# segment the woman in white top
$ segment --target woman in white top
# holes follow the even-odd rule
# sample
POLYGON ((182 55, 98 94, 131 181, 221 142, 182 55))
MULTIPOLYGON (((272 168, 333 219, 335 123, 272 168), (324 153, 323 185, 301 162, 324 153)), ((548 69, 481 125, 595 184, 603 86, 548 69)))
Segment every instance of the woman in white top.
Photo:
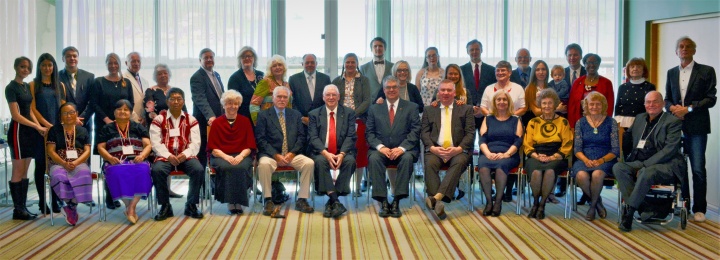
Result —
POLYGON ((510 81, 510 77, 512 72, 512 67, 510 63, 506 61, 500 61, 496 66, 496 70, 495 72, 497 83, 488 86, 484 91, 481 102, 481 109, 483 114, 487 116, 490 112, 492 98, 497 91, 504 91, 509 94, 514 102, 515 111, 513 111, 513 115, 518 116, 523 116, 527 109, 525 102, 525 90, 519 85, 510 81))
POLYGON ((425 106, 430 105, 438 88, 440 83, 444 78, 444 71, 441 67, 439 60, 439 54, 436 47, 428 47, 425 52, 425 59, 422 68, 417 72, 415 85, 419 87, 421 97, 425 106))

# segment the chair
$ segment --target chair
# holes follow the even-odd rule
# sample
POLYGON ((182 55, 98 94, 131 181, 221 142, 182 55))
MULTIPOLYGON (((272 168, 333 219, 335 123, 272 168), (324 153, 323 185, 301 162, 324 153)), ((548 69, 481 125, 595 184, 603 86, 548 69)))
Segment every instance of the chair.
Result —
MULTIPOLYGON (((213 212, 213 204, 214 194, 212 190, 212 176, 216 175, 216 171, 210 164, 210 155, 208 152, 208 163, 205 170, 204 181, 204 187, 201 191, 200 197, 201 199, 201 209, 206 202, 208 204, 209 212, 212 216, 213 212)), ((253 208, 255 203, 257 202, 256 199, 251 199, 251 190, 252 189, 253 194, 255 189, 251 187, 251 189, 247 190, 247 196, 249 200, 253 202, 253 205, 247 208, 253 208)), ((252 165, 251 173, 255 172, 255 164, 252 165)), ((257 183, 256 182, 254 173, 252 179, 253 177, 253 183, 257 183)))
MULTIPOLYGON (((415 201, 415 180, 414 173, 411 173, 409 185, 410 185, 409 196, 412 202, 414 203, 415 201)), ((367 205, 370 206, 370 201, 372 193, 372 184, 369 180, 368 182, 367 195, 367 205)), ((397 165, 390 165, 386 166, 386 174, 389 169, 397 170, 397 165)), ((390 183, 388 180, 387 184, 390 185, 390 183)), ((365 173, 368 174, 366 169, 365 173)))
MULTIPOLYGON (((295 169, 291 166, 278 166, 273 173, 295 172, 296 177, 296 181, 294 197, 296 202, 299 194, 300 178, 300 171, 295 169)), ((257 187, 259 176, 258 167, 255 166, 253 172, 253 189, 254 191, 257 187)), ((314 182, 311 178, 311 185, 310 183, 311 188, 310 192, 312 207, 315 208, 315 187, 314 182)), ((256 210, 255 204, 259 203, 257 196, 255 196, 255 201, 253 205, 253 210, 256 210)), ((258 159, 253 165, 257 165, 258 159)), ((262 190, 263 193, 268 191, 262 190)), ((262 203, 259 204, 262 205, 262 203)))
MULTIPOLYGON (((566 199, 565 208, 565 218, 571 218, 573 211, 577 212, 577 196, 576 191, 577 187, 576 178, 570 176, 568 179, 568 190, 570 196, 566 199), (570 203, 566 202, 570 199, 570 203)), ((618 190, 617 211, 618 215, 622 214, 621 213, 621 194, 618 190)), ((615 182, 615 177, 605 177, 603 182, 615 182)))
MULTIPOLYGON (((527 192, 530 196, 532 192, 529 187, 528 174, 523 166, 519 172, 520 173, 518 183, 518 198, 516 212, 517 215, 520 215, 521 210, 520 201, 522 198, 523 202, 523 206, 528 205, 528 204, 532 206, 532 200, 529 204, 521 194, 527 192), (529 189, 527 191, 525 189, 529 189)), ((572 154, 565 159, 568 160, 568 168, 557 174, 557 178, 566 178, 566 186, 569 190, 570 188, 569 173, 572 166, 572 154)), ((565 215, 570 214, 566 209, 565 215)), ((531 198, 528 195, 528 200, 531 198)))
MULTIPOLYGON (((461 179, 462 179, 464 175, 465 183, 465 187, 469 194, 468 201, 468 210, 472 212, 474 209, 474 189, 473 184, 474 186, 473 180, 476 172, 471 159, 470 161, 465 172, 462 174, 461 179)), ((424 185, 423 194, 423 198, 426 198, 428 196, 427 191, 426 181, 424 180, 423 187, 424 185)), ((442 166, 439 170, 439 172, 447 172, 450 166, 442 166)), ((422 166, 425 167, 425 165, 422 166)))
MULTIPOLYGON (((96 187, 99 197, 102 193, 102 196, 97 204, 99 212, 99 221, 106 221, 107 216, 106 211, 106 207, 103 206, 104 200, 106 195, 104 189, 101 188, 100 181, 102 179, 104 183, 104 176, 102 172, 98 173, 92 172, 91 175, 92 180, 96 182, 96 187)), ((44 174, 45 190, 45 194, 44 194, 46 201, 51 201, 51 196, 52 196, 50 176, 48 171, 46 169, 46 173, 44 174)), ((50 211, 51 226, 54 226, 54 212, 50 211)), ((91 214, 93 209, 92 204, 91 204, 89 213, 91 214)), ((45 216, 48 214, 42 214, 45 216)))

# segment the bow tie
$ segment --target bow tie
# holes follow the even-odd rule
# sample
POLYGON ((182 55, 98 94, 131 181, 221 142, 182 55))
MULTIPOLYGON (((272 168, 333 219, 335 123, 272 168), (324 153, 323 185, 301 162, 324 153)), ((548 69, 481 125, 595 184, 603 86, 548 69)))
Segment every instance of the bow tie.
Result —
POLYGON ((374 61, 374 64, 384 64, 384 60, 380 60, 382 61, 374 61))

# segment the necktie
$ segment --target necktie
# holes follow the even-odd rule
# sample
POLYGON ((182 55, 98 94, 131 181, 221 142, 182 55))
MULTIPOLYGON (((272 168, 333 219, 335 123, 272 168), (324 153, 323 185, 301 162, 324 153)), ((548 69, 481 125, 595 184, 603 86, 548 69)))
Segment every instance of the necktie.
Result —
POLYGON ((374 61, 374 64, 384 64, 384 60, 379 60, 381 61, 374 61))
POLYGON ((475 64, 474 74, 475 88, 479 91, 480 74, 479 69, 479 64, 475 64))
POLYGON ((330 112, 329 126, 328 143, 328 151, 332 154, 336 154, 337 152, 336 130, 336 125, 334 117, 334 112, 330 112))
POLYGON ((76 77, 76 73, 72 73, 71 76, 71 90, 74 95, 77 96, 77 92, 76 85, 77 82, 76 77))
POLYGON ((394 104, 390 104, 390 108, 389 115, 390 123, 391 127, 394 121, 395 112, 394 111, 394 104))
POLYGON ((451 141, 450 143, 451 137, 451 121, 450 117, 451 117, 448 106, 446 106, 445 109, 445 116, 442 121, 443 131, 443 145, 442 143, 443 148, 447 148, 451 146, 451 141))
POLYGON ((528 74, 523 72, 522 74, 521 72, 521 76, 523 85, 524 88, 527 85, 528 81, 528 74))
POLYGON ((314 99, 315 85, 314 87, 313 80, 313 76, 311 75, 310 74, 307 78, 307 82, 311 98, 312 99, 314 99))
POLYGON ((213 72, 214 77, 211 77, 211 80, 216 92, 219 98, 220 97, 221 97, 223 93, 222 89, 220 85, 219 74, 218 74, 215 72, 213 72))
POLYGON ((141 92, 144 93, 142 84, 141 80, 139 76, 139 74, 134 76, 136 77, 135 78, 138 83, 138 84, 140 87, 141 92))
POLYGON ((282 152, 282 155, 285 155, 288 151, 287 135, 286 130, 286 124, 284 114, 281 110, 278 115, 279 115, 279 121, 281 126, 281 130, 283 135, 282 152))
POLYGON ((577 71, 573 70, 572 82, 571 80, 570 85, 572 85, 575 81, 577 78, 577 71))

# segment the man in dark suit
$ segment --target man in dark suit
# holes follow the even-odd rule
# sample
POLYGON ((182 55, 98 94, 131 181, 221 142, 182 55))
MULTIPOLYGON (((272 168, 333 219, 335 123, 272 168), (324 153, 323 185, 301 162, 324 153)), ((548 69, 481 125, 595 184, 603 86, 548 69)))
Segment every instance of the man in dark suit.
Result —
POLYGON ((255 131, 257 143, 259 160, 258 165, 258 176, 263 192, 265 204, 263 214, 269 216, 274 212, 275 206, 271 199, 271 181, 273 172, 280 166, 290 166, 300 172, 300 189, 295 209, 304 213, 310 213, 314 211, 307 201, 314 168, 314 161, 299 153, 305 150, 306 136, 305 128, 302 122, 302 116, 297 110, 287 109, 290 91, 287 87, 281 86, 275 88, 273 92, 273 108, 260 111, 258 115, 255 131))
POLYGON ((368 170, 373 187, 371 197, 381 203, 381 210, 378 215, 384 218, 391 216, 396 218, 402 216, 399 207, 399 200, 408 197, 408 186, 413 170, 413 164, 418 156, 420 124, 418 108, 415 103, 399 99, 398 79, 393 76, 389 76, 384 79, 383 86, 387 99, 384 104, 373 104, 368 111, 366 136, 370 147, 368 170), (397 173, 395 177, 394 198, 390 205, 387 200, 387 186, 385 174, 387 165, 397 165, 397 173))
POLYGON ((585 67, 581 65, 581 61, 583 53, 581 46, 575 43, 567 45, 565 50, 566 58, 569 66, 565 68, 565 77, 564 79, 568 84, 571 88, 576 79, 587 74, 585 67))
MULTIPOLYGON (((680 60, 680 65, 669 70, 667 74, 665 108, 683 122, 684 150, 689 156, 692 171, 693 183, 693 204, 692 209, 695 221, 701 222, 705 220, 705 213, 707 209, 706 195, 707 191, 707 174, 705 166, 706 162, 705 156, 707 145, 708 135, 711 131, 709 111, 717 102, 716 91, 717 80, 714 68, 709 66, 696 63, 693 59, 696 49, 696 43, 688 37, 682 37, 676 43, 676 53, 680 60)), ((683 190, 683 193, 689 195, 689 190, 683 190)))
POLYGON ((515 60, 517 64, 517 69, 512 71, 511 78, 510 76, 510 81, 519 85, 523 87, 523 89, 527 87, 531 77, 531 70, 530 63, 532 59, 528 49, 522 48, 517 51, 516 55, 515 60))
POLYGON ((356 166, 355 157, 356 147, 355 114, 353 110, 339 104, 340 95, 337 86, 331 84, 325 87, 322 95, 325 105, 313 110, 309 114, 309 136, 311 153, 315 162, 315 175, 317 179, 317 192, 328 195, 329 199, 325 207, 323 216, 337 218, 347 211, 343 204, 339 203, 338 196, 344 196, 350 193, 350 181, 356 166))
POLYGON ((89 94, 94 78, 94 74, 78 68, 79 58, 79 51, 74 46, 68 46, 62 50, 62 59, 65 64, 65 68, 59 72, 60 81, 66 86, 67 97, 67 102, 72 102, 77 105, 78 119, 82 121, 82 125, 88 132, 92 132, 92 121, 89 119, 93 116, 93 111, 89 105, 89 94))
POLYGON ((308 114, 310 111, 320 107, 323 105, 323 88, 331 83, 329 76, 323 73, 316 71, 316 56, 313 54, 305 54, 303 57, 303 62, 302 64, 304 71, 293 75, 289 79, 289 85, 292 91, 293 102, 291 106, 302 114, 302 121, 307 126, 309 122, 308 114))
POLYGON ((220 102, 220 98, 224 91, 224 87, 219 74, 213 70, 214 66, 214 57, 215 53, 209 48, 205 48, 200 51, 199 59, 201 66, 190 78, 190 85, 193 104, 193 115, 199 122, 201 137, 201 145, 198 157, 204 168, 207 164, 206 150, 207 140, 207 126, 211 125, 214 120, 224 112, 220 102))
POLYGON ((475 117, 475 125, 480 126, 483 120, 483 116, 480 105, 481 104, 482 96, 487 86, 497 82, 495 75, 495 67, 482 62, 481 57, 483 50, 482 43, 475 39, 467 43, 466 48, 467 52, 470 57, 471 61, 461 66, 461 70, 464 78, 464 84, 468 93, 468 105, 473 105, 473 114, 475 117))
POLYGON ((386 42, 382 37, 377 37, 371 40, 370 44, 373 54, 373 60, 365 64, 361 65, 360 70, 361 74, 369 79, 371 96, 373 99, 382 87, 382 82, 385 77, 392 74, 392 68, 394 64, 384 58, 384 54, 387 47, 386 42))
POLYGON ((453 194, 461 176, 471 159, 471 152, 474 146, 475 132, 475 122, 471 106, 454 104, 455 90, 454 83, 447 79, 441 82, 438 91, 439 106, 426 106, 422 118, 421 138, 425 147, 425 177, 428 196, 425 201, 429 209, 434 209, 439 219, 445 219, 444 201, 448 202, 453 194), (443 165, 449 167, 446 175, 441 181, 438 173, 443 165))
MULTIPOLYGON (((623 137, 623 149, 627 157, 625 161, 616 163, 613 167, 613 172, 618 182, 619 189, 625 201, 619 229, 623 231, 630 231, 636 210, 642 205, 646 195, 650 190, 651 185, 662 183, 672 182, 677 178, 684 182, 687 176, 683 155, 680 153, 682 122, 677 118, 668 113, 663 112, 664 101, 661 94, 655 90, 645 95, 645 103, 646 113, 639 114, 632 125, 625 133, 623 137)), ((640 217, 644 219, 652 218, 652 213, 645 211, 640 217)))

